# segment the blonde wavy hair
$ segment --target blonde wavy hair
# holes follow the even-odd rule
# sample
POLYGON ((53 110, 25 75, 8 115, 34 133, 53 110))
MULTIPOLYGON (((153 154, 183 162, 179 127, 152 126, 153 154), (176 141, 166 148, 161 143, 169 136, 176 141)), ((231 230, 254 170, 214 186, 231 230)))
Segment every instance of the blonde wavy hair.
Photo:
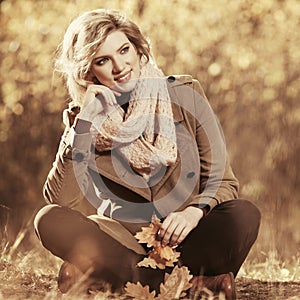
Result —
POLYGON ((123 32, 134 46, 141 58, 144 56, 147 62, 150 57, 150 48, 149 43, 143 35, 137 25, 116 10, 96 9, 82 14, 72 21, 67 29, 62 42, 59 46, 57 52, 58 57, 55 62, 55 70, 63 74, 70 95, 74 104, 80 105, 88 83, 92 82, 88 78, 89 73, 93 59, 97 50, 105 40, 109 34, 117 30, 123 32))

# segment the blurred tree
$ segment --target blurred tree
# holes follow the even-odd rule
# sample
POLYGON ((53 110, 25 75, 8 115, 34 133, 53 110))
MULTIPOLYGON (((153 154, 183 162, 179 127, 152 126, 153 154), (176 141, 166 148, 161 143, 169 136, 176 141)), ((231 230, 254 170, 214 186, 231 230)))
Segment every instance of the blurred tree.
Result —
MULTIPOLYGON (((234 169, 241 183, 241 195, 254 201, 261 209, 264 216, 261 234, 257 249, 267 252, 271 247, 279 250, 282 255, 287 257, 300 247, 300 230, 296 223, 300 216, 298 199, 300 195, 299 176, 299 133, 300 113, 299 94, 300 86, 299 65, 300 59, 299 44, 300 2, 296 0, 279 1, 275 0, 228 0, 195 1, 189 0, 173 1, 143 1, 133 0, 115 1, 101 0, 101 7, 120 9, 140 25, 145 34, 150 37, 156 60, 165 73, 188 73, 200 80, 222 124, 234 169), (289 242, 289 250, 285 248, 287 238, 289 242)), ((0 85, 0 127, 1 161, 0 202, 13 208, 17 228, 32 215, 44 203, 42 199, 42 186, 53 160, 62 130, 61 111, 65 107, 68 96, 62 81, 52 70, 55 51, 69 22, 81 12, 99 7, 99 1, 65 1, 5 0, 0 2, 0 85)))

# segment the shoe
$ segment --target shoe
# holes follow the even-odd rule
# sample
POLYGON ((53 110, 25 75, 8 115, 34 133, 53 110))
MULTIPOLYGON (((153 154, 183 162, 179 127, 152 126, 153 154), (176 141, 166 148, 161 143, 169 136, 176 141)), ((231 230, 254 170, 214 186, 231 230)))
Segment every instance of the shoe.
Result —
POLYGON ((74 265, 66 261, 62 265, 59 271, 57 283, 58 283, 58 288, 63 294, 68 292, 74 287, 78 291, 82 292, 86 294, 91 294, 96 293, 100 291, 109 290, 110 286, 102 280, 96 278, 90 277, 83 273, 74 265))
POLYGON ((234 277, 232 272, 228 273, 214 276, 194 276, 191 282, 192 286, 190 290, 190 295, 192 295, 192 299, 202 299, 201 297, 205 294, 209 296, 217 296, 223 294, 226 300, 236 300, 236 293, 235 288, 234 277))
POLYGON ((57 283, 58 281, 58 288, 62 293, 66 293, 82 278, 83 274, 77 267, 70 263, 66 261, 62 264, 62 265, 59 271, 58 278, 57 283))

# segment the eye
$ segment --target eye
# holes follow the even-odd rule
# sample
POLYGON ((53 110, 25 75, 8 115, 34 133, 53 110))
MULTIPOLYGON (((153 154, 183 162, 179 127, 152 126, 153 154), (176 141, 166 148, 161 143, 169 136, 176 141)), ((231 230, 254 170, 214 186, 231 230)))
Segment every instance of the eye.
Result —
POLYGON ((103 58, 95 62, 95 64, 101 66, 105 64, 108 60, 108 58, 103 58))
POLYGON ((131 47, 127 46, 123 48, 122 47, 121 54, 124 54, 128 52, 130 48, 131 47))

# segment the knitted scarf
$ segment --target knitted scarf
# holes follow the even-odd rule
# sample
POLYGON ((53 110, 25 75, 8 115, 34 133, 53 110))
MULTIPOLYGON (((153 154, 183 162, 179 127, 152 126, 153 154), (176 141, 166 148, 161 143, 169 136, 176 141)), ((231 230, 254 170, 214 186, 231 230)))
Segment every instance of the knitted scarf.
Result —
POLYGON ((128 162, 132 169, 147 180, 162 166, 169 166, 175 163, 177 156, 176 136, 171 104, 165 78, 162 73, 153 62, 148 62, 142 66, 140 76, 133 91, 130 94, 129 105, 126 114, 120 105, 116 105, 114 110, 107 115, 103 113, 99 114, 93 122, 93 126, 96 131, 95 148, 99 152, 117 149, 128 162))

